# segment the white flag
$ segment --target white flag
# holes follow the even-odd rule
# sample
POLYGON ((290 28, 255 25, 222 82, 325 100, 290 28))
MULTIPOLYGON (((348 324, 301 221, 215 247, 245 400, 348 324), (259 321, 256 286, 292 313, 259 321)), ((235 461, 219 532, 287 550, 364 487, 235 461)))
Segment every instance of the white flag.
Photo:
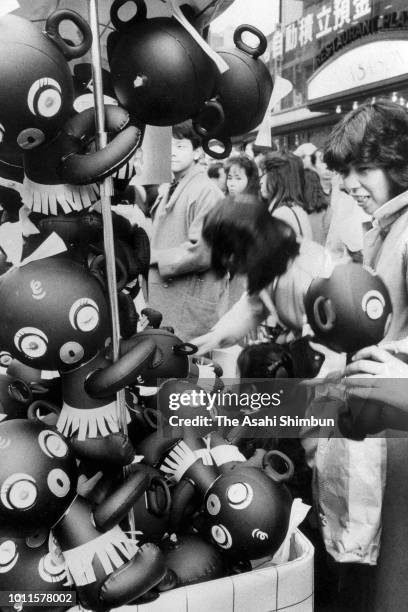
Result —
POLYGON ((221 74, 229 70, 228 64, 223 60, 221 56, 216 53, 200 35, 192 25, 186 18, 180 8, 180 0, 169 0, 172 12, 174 16, 179 22, 189 33, 216 65, 221 74))
POLYGON ((262 122, 259 127, 257 137, 254 145, 272 147, 271 136, 271 122, 270 118, 273 110, 277 103, 292 91, 293 85, 290 81, 277 75, 274 82, 274 86, 269 103, 262 122))

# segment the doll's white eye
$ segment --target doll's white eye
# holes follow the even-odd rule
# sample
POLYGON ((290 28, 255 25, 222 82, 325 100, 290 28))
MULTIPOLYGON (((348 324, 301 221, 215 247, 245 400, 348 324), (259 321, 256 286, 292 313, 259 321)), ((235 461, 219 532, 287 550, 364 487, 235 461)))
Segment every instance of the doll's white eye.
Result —
POLYGON ((222 549, 227 549, 231 548, 232 544, 232 538, 227 528, 222 525, 216 525, 211 528, 211 535, 214 540, 222 549))
POLYGON ((34 478, 24 473, 16 473, 9 477, 4 481, 0 491, 0 498, 5 507, 10 510, 22 510, 27 509, 34 505, 37 498, 37 488, 34 478))
POLYGON ((214 516, 218 514, 220 512, 221 506, 220 500, 218 496, 213 493, 208 496, 208 497, 206 505, 207 505, 207 510, 210 515, 214 516))
POLYGON ((66 577, 66 573, 64 564, 57 564, 53 559, 50 553, 41 558, 38 567, 38 571, 41 578, 45 581, 51 583, 56 582, 60 582, 66 577))
POLYGON ((47 483, 49 488, 52 493, 58 497, 65 497, 69 493, 71 484, 69 477, 63 470, 59 469, 52 469, 48 475, 47 479, 47 483))
POLYGON ((16 564, 19 556, 17 550, 16 544, 11 540, 5 540, 0 545, 0 574, 9 572, 16 564))
POLYGON ((244 483, 235 483, 228 488, 227 492, 227 496, 230 506, 236 509, 243 509, 249 506, 253 498, 253 492, 252 488, 248 485, 244 483))
POLYGON ((39 329, 31 327, 26 327, 21 329, 14 335, 14 343, 17 349, 23 353, 28 357, 33 359, 41 357, 47 352, 48 342, 47 336, 39 329))
POLYGON ((61 88, 58 82, 50 78, 43 78, 34 82, 31 86, 29 91, 27 100, 29 109, 33 115, 48 118, 55 116, 60 110, 62 103, 61 88))
POLYGON ((94 330, 99 325, 99 309, 97 304, 92 300, 88 298, 83 298, 76 301, 70 308, 69 317, 70 322, 73 328, 85 332, 89 332, 94 330))
POLYGON ((60 458, 66 456, 68 451, 68 447, 64 440, 58 435, 54 432, 50 430, 41 431, 38 437, 39 444, 42 450, 47 456, 52 457, 60 458))
POLYGON ((378 291, 376 290, 371 290, 364 295, 362 299, 362 307, 364 311, 370 319, 375 320, 380 319, 384 312, 385 302, 384 296, 378 291))

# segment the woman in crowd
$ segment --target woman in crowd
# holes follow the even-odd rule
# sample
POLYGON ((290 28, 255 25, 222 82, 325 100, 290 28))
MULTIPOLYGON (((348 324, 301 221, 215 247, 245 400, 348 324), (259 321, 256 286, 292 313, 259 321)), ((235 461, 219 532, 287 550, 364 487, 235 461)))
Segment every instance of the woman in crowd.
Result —
POLYGON ((303 169, 300 167, 297 159, 291 160, 292 155, 278 152, 272 152, 267 155, 262 164, 263 174, 261 178, 261 194, 268 206, 268 210, 272 215, 281 219, 290 225, 298 236, 312 239, 312 231, 308 216, 304 209, 305 205, 303 193, 304 180, 303 173, 303 169))
POLYGON ((313 168, 304 169, 305 179, 305 186, 304 193, 305 205, 304 207, 309 216, 309 221, 311 225, 313 239, 320 244, 326 245, 327 235, 329 230, 330 220, 329 208, 330 202, 328 197, 323 190, 318 173, 313 168))
MULTIPOLYGON (((260 188, 259 179, 259 171, 255 162, 245 154, 231 156, 225 163, 226 181, 226 194, 235 197, 241 194, 251 194, 258 197, 260 188)), ((228 306, 230 307, 239 300, 246 288, 246 281, 243 275, 237 273, 231 275, 229 285, 229 297, 228 306)))
POLYGON ((270 315, 297 335, 301 334, 305 316, 303 298, 313 279, 318 276, 329 276, 333 267, 331 257, 324 248, 308 239, 300 239, 290 225, 270 214, 264 204, 256 197, 243 194, 235 198, 227 197, 206 217, 203 228, 203 236, 212 249, 212 267, 221 276, 226 272, 244 274, 247 279, 247 290, 233 308, 223 316, 210 332, 192 341, 199 347, 199 354, 205 354, 215 348, 234 345, 270 315))
POLYGON ((260 187, 259 180, 259 173, 257 165, 252 159, 245 155, 236 155, 231 157, 225 162, 226 182, 226 189, 227 195, 235 196, 242 193, 258 195, 260 187))
MULTIPOLYGON (((393 305, 393 318, 384 342, 395 341, 408 336, 408 110, 388 100, 380 100, 368 102, 348 114, 334 129, 329 139, 324 158, 330 168, 341 173, 349 193, 357 193, 360 188, 364 189, 373 219, 373 228, 365 234, 363 253, 364 263, 374 269, 383 279, 390 293, 393 305)), ((392 611, 405 608, 408 597, 408 585, 406 578, 408 571, 408 552, 406 541, 408 530, 408 491, 406 466, 408 459, 408 439, 397 437, 395 432, 387 437, 387 463, 386 486, 382 510, 382 529, 380 555, 371 590, 373 599, 369 607, 370 612, 392 611)), ((393 376, 393 369, 388 367, 383 352, 372 354, 363 353, 357 356, 356 365, 350 366, 346 373, 352 374, 393 376)))

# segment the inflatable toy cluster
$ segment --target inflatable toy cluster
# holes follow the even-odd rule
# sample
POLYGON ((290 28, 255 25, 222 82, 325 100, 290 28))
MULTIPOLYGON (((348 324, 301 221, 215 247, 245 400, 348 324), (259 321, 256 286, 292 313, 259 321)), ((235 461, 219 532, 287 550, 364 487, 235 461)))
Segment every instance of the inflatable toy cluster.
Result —
POLYGON ((118 606, 180 585, 223 575, 238 562, 273 554, 285 538, 292 500, 284 485, 275 482, 266 460, 255 465, 245 460, 236 447, 216 438, 196 439, 163 438, 156 430, 160 418, 166 420, 166 407, 160 411, 153 398, 160 396, 160 407, 175 384, 200 385, 200 375, 212 373, 214 389, 222 385, 219 368, 193 363, 194 345, 186 344, 166 329, 148 328, 122 341, 120 359, 112 363, 108 319, 108 307, 103 285, 85 268, 64 253, 11 268, 0 277, 0 297, 4 314, 0 330, 3 363, 9 364, 2 378, 2 421, 0 425, 0 473, 1 571, 3 588, 11 590, 18 583, 20 588, 40 590, 48 580, 54 590, 75 589, 81 606, 94 610, 118 606), (125 390, 128 433, 122 432, 115 407, 115 392, 125 390), (168 378, 146 406, 139 391, 145 384, 152 388, 168 378), (127 515, 133 509, 137 538, 130 536, 127 515), (41 372, 53 369, 53 378, 44 378, 41 372), (187 504, 191 515, 186 523, 183 519, 187 504), (122 468, 127 466, 129 474, 123 481, 122 468))
MULTIPOLYGON (((11 257, 3 234, 1 245, 4 254, 0 284, 0 362, 4 369, 0 376, 0 580, 2 589, 53 592, 74 591, 82 608, 105 611, 125 604, 147 602, 166 590, 248 569, 250 560, 274 554, 286 536, 292 499, 283 482, 291 473, 289 458, 284 473, 276 476, 272 456, 264 452, 247 461, 237 447, 215 434, 162 438, 157 428, 169 418, 165 399, 175 383, 199 389, 203 377, 216 389, 222 388, 221 370, 215 363, 194 360, 195 347, 160 326, 162 314, 149 308, 137 312, 133 301, 150 263, 148 235, 113 213, 120 330, 120 355, 114 360, 102 217, 96 204, 101 196, 99 183, 107 177, 127 182, 132 176, 132 159, 143 141, 145 125, 169 125, 192 118, 199 134, 223 141, 226 156, 238 129, 232 118, 238 110, 233 80, 243 89, 239 103, 242 132, 249 130, 248 115, 260 123, 272 90, 271 77, 259 58, 264 50, 264 37, 258 32, 259 47, 253 51, 245 46, 238 30, 235 49, 223 55, 230 79, 220 70, 199 31, 230 1, 213 3, 212 15, 197 2, 185 3, 183 15, 172 1, 164 14, 149 15, 145 1, 135 1, 136 15, 126 22, 121 19, 122 0, 113 1, 110 15, 115 28, 108 41, 110 103, 104 107, 108 143, 102 150, 95 145, 95 108, 75 105, 75 99, 86 90, 86 63, 70 69, 69 60, 79 60, 90 48, 93 34, 85 20, 72 10, 59 10, 48 16, 43 31, 26 19, 9 14, 0 18, 0 74, 3 84, 0 96, 0 183, 11 236, 21 227, 21 252, 11 257), (69 19, 82 35, 77 46, 60 36, 60 24, 69 19), (117 393, 123 398, 124 414, 118 415, 117 393), (48 250, 57 237, 57 252, 48 250), (143 316, 143 332, 136 325, 143 316)), ((59 609, 58 603, 44 603, 44 609, 59 609)))
MULTIPOLYGON (((184 343, 168 330, 148 328, 122 342, 120 359, 113 364, 109 341, 108 308, 103 288, 91 272, 64 255, 37 260, 9 270, 0 277, 0 294, 5 316, 0 329, 3 362, 10 363, 2 379, 2 421, 0 425, 0 499, 2 588, 11 589, 18 583, 20 588, 39 590, 54 572, 53 590, 75 589, 81 606, 94 610, 114 607, 145 597, 156 597, 158 593, 173 587, 226 574, 238 562, 274 554, 286 535, 291 505, 290 495, 283 484, 275 482, 268 462, 248 463, 236 447, 216 438, 165 439, 155 431, 161 415, 156 408, 145 406, 138 391, 142 385, 157 386, 161 379, 188 378, 186 385, 200 384, 200 367, 213 374, 214 388, 222 383, 212 367, 193 364, 194 346, 184 343), (115 408, 115 391, 125 389, 128 432, 121 431, 115 408), (133 509, 137 538, 130 537, 126 516, 133 509), (40 372, 54 368, 54 378, 43 379, 40 372), (183 522, 187 502, 191 521, 183 522), (122 467, 130 468, 127 478, 122 480, 122 467), (36 572, 26 572, 34 563, 36 572)), ((172 380, 163 383, 159 390, 161 402, 173 384, 172 380)))
MULTIPOLYGON (((43 32, 26 19, 9 14, 0 18, 0 188, 9 222, 0 239, 3 255, 0 279, 0 439, 0 583, 2 590, 75 591, 81 607, 97 611, 153 600, 170 589, 251 569, 251 561, 273 556, 285 541, 293 500, 286 484, 295 471, 290 459, 278 451, 255 450, 244 455, 233 437, 206 427, 169 433, 172 394, 222 390, 222 369, 215 363, 194 357, 196 347, 161 326, 161 313, 148 308, 137 311, 134 302, 151 263, 147 233, 112 213, 120 331, 119 350, 114 359, 103 222, 98 203, 101 197, 100 182, 110 176, 115 189, 124 190, 133 173, 133 158, 143 142, 146 125, 169 126, 191 118, 207 153, 215 157, 228 156, 233 138, 258 126, 265 114, 274 84, 261 58, 267 46, 263 33, 244 24, 235 31, 233 48, 213 52, 199 33, 211 18, 199 7, 200 0, 184 4, 184 14, 174 0, 164 4, 172 10, 149 12, 153 3, 134 0, 135 14, 125 22, 122 16, 123 0, 114 0, 111 7, 113 30, 108 37, 108 64, 104 81, 111 100, 103 108, 108 136, 106 148, 96 147, 95 108, 74 103, 87 90, 90 68, 85 62, 70 69, 69 60, 79 60, 90 49, 93 34, 85 20, 72 10, 59 10, 48 16, 43 32), (76 46, 60 36, 60 23, 70 19, 81 33, 82 41, 76 46), (10 255, 7 231, 20 246, 10 255), (252 48, 244 40, 249 31, 258 43, 252 48), (222 153, 213 149, 212 141, 222 144, 222 153)), ((330 278, 313 281, 304 304, 316 340, 335 350, 352 352, 382 336, 391 312, 390 298, 380 279, 356 265, 337 267, 330 278)), ((291 376, 301 372, 293 349, 290 360, 280 352, 280 370, 291 376)), ((208 405, 187 405, 180 406, 180 416, 208 415, 208 405)))

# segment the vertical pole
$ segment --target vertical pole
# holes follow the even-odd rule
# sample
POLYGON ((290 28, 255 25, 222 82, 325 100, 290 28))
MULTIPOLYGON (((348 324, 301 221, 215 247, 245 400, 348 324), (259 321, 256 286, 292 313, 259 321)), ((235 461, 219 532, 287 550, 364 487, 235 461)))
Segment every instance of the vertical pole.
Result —
MULTIPOLYGON (((112 177, 108 177, 100 183, 100 195, 103 223, 105 259, 111 317, 112 337, 112 357, 114 362, 119 360, 120 338, 119 311, 118 307, 114 241, 111 208, 111 197, 113 193, 113 184, 112 177)), ((105 119, 100 45, 99 34, 98 0, 89 0, 89 22, 93 38, 91 50, 91 58, 95 115, 96 143, 97 149, 103 149, 107 143, 107 134, 105 130, 105 119)), ((118 421, 122 433, 127 434, 127 416, 124 390, 117 392, 116 406, 118 421)), ((128 516, 131 538, 135 540, 135 523, 133 509, 130 509, 128 516)), ((125 477, 127 473, 126 466, 123 471, 125 477)))
MULTIPOLYGON (((112 354, 114 363, 119 359, 119 345, 120 337, 119 314, 116 287, 116 274, 113 230, 111 210, 111 197, 113 193, 113 182, 111 177, 107 177, 100 184, 100 195, 103 223, 106 269, 111 317, 112 339, 112 354)), ((96 136, 96 143, 97 149, 103 149, 107 143, 107 135, 105 129, 104 100, 103 95, 101 57, 99 34, 99 25, 97 0, 89 0, 89 21, 93 37, 91 52, 96 136)), ((122 432, 127 434, 127 426, 126 411, 123 392, 117 392, 117 408, 118 418, 122 432)))

